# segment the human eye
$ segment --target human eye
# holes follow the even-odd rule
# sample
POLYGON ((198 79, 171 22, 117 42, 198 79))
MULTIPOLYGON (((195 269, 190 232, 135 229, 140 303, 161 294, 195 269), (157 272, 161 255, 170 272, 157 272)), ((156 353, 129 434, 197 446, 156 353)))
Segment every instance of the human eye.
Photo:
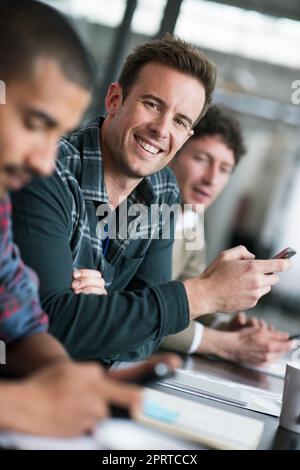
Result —
POLYGON ((144 103, 147 107, 154 110, 159 112, 160 111, 160 107, 158 103, 148 100, 145 100, 144 103))
POLYGON ((208 158, 205 154, 199 153, 197 153, 193 155, 193 159, 197 162, 208 162, 208 158))
POLYGON ((228 167, 222 167, 221 170, 222 173, 225 174, 231 174, 232 172, 232 168, 228 167))
POLYGON ((26 129, 34 131, 43 130, 45 129, 45 124, 39 119, 35 117, 27 116, 25 116, 24 119, 24 126, 26 129))
POLYGON ((185 130, 189 130, 189 126, 187 122, 187 121, 183 120, 185 119, 179 118, 175 118, 175 121, 178 126, 185 130))

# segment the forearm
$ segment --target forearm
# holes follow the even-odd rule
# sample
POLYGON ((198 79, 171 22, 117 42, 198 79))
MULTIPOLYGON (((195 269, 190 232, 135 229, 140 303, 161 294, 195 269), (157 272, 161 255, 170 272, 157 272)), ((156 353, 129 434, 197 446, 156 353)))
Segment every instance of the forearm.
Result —
MULTIPOLYGON (((26 432, 26 423, 28 423, 30 419, 30 413, 27 406, 28 402, 27 395, 27 384, 11 381, 0 382, 0 401, 1 405, 0 422, 0 429, 9 431, 22 432, 22 431, 26 432)), ((32 401, 34 404, 34 400, 32 396, 32 401)))
POLYGON ((54 337, 47 333, 40 333, 26 337, 25 337, 10 344, 7 349, 7 363, 4 367, 5 373, 11 376, 18 377, 26 376, 36 371, 41 368, 59 361, 69 361, 70 360, 65 350, 59 342, 54 337))
POLYGON ((223 358, 228 359, 232 358, 232 350, 234 347, 236 334, 234 333, 224 332, 209 328, 205 327, 203 333, 202 340, 197 350, 197 354, 212 354, 223 358))
POLYGON ((177 333, 188 325, 188 308, 184 290, 180 282, 172 282, 161 286, 132 291, 115 291, 102 296, 67 293, 63 295, 53 296, 43 304, 50 317, 50 330, 66 347, 72 357, 83 360, 112 358, 117 355, 137 350, 147 344, 169 334, 177 333))
POLYGON ((210 284, 208 279, 190 279, 183 281, 188 301, 189 306, 190 318, 192 320, 206 314, 214 313, 218 310, 214 305, 214 301, 210 284))

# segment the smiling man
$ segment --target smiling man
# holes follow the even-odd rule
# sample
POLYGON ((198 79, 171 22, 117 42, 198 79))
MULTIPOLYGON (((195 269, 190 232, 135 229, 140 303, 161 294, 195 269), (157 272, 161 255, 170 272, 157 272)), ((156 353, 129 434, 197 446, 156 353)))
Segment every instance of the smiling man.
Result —
POLYGON ((166 166, 193 133, 193 127, 206 111, 210 103, 216 79, 215 67, 208 58, 184 41, 168 36, 163 39, 149 42, 137 47, 126 59, 118 82, 110 85, 105 101, 107 113, 105 118, 98 117, 85 128, 61 141, 55 176, 46 181, 34 183, 14 198, 14 219, 17 241, 21 247, 25 260, 38 271, 41 281, 40 289, 43 305, 50 316, 50 329, 65 345, 73 357, 84 359, 97 359, 109 364, 116 360, 134 360, 146 357, 157 348, 164 336, 175 333, 187 327, 189 320, 206 313, 237 310, 252 307, 277 281, 277 274, 265 275, 287 269, 291 265, 287 260, 254 261, 251 254, 242 246, 224 253, 207 270, 202 277, 181 282, 171 280, 171 266, 174 220, 172 212, 169 221, 170 236, 163 237, 164 221, 155 224, 148 213, 155 204, 162 208, 170 207, 179 202, 179 194, 174 175, 166 166), (136 217, 137 206, 146 210, 147 216, 142 222, 136 217), (124 226, 129 234, 123 238, 124 226))

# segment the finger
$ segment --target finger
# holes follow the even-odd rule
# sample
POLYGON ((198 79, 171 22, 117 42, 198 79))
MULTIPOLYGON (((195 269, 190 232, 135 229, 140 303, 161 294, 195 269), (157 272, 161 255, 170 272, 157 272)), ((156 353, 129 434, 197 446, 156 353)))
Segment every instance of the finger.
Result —
POLYGON ((259 319, 255 317, 252 317, 248 319, 247 326, 259 327, 260 325, 259 319))
POLYGON ((241 245, 238 246, 227 250, 222 253, 224 258, 227 260, 246 259, 254 259, 255 255, 250 252, 246 249, 246 247, 245 247, 241 245))
POLYGON ((281 353, 283 352, 279 353, 271 353, 267 354, 263 360, 259 365, 262 367, 268 366, 269 365, 274 362, 275 362, 281 358, 285 353, 281 353))
POLYGON ((75 280, 76 279, 84 277, 90 277, 88 276, 95 277, 99 277, 101 278, 102 276, 100 272, 101 271, 96 270, 84 269, 79 269, 81 270, 76 270, 73 272, 73 276, 75 280))
POLYGON ((156 355, 152 357, 148 360, 134 367, 128 368, 130 369, 125 369, 109 372, 109 376, 115 379, 129 381, 133 381, 138 379, 139 377, 152 371, 156 364, 160 363, 164 363, 169 367, 173 369, 180 367, 182 362, 178 356, 174 354, 163 354, 161 355, 156 355))
POLYGON ((257 292, 258 300, 262 297, 267 294, 271 291, 271 286, 265 286, 267 287, 260 288, 257 292))
POLYGON ((75 289, 81 289, 87 287, 91 287, 104 288, 105 286, 105 281, 103 278, 87 277, 85 278, 80 278, 80 280, 74 280, 72 283, 72 288, 75 289))
POLYGON ((256 266, 259 271, 265 274, 267 274, 286 271, 292 267, 292 263, 290 259, 271 259, 269 260, 255 260, 254 262, 256 266))
POLYGON ((107 291, 105 289, 96 287, 84 287, 86 288, 82 288, 75 290, 74 291, 75 294, 84 294, 89 295, 87 294, 103 295, 107 295, 107 291))
POLYGON ((131 411, 131 415, 136 410, 138 410, 141 406, 143 395, 143 388, 132 384, 127 384, 123 382, 118 381, 106 376, 106 377, 99 391, 99 396, 103 397, 111 404, 127 408, 131 411))
POLYGON ((242 326, 246 325, 247 321, 247 317, 245 313, 246 312, 239 312, 233 319, 232 321, 236 321, 238 324, 238 325, 242 326))
POLYGON ((268 326, 266 322, 262 319, 257 319, 258 323, 260 327, 260 328, 264 329, 268 329, 268 326))
POLYGON ((250 326, 247 325, 247 326, 241 329, 240 332, 240 333, 242 336, 247 338, 253 336, 256 338, 258 338, 258 336, 257 336, 261 331, 260 327, 256 325, 250 326))
POLYGON ((289 333, 278 331, 274 330, 276 331, 271 331, 270 334, 273 339, 280 341, 287 341, 289 337, 289 333))
POLYGON ((264 275, 260 277, 261 286, 272 286, 278 283, 279 281, 279 276, 276 274, 270 274, 268 275, 264 275))
POLYGON ((292 348, 291 342, 287 341, 273 341, 275 340, 268 342, 268 352, 271 353, 284 353, 290 351, 292 348))

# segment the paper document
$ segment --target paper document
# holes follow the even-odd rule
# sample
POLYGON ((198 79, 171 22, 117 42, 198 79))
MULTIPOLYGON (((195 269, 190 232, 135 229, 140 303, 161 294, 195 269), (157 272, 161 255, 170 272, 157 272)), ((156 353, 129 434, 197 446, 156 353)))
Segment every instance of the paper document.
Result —
POLYGON ((101 449, 98 442, 91 437, 84 436, 72 438, 62 438, 42 437, 26 434, 7 432, 0 432, 0 446, 4 448, 8 448, 28 450, 97 450, 101 449))
POLYGON ((243 365, 244 367, 264 373, 270 375, 280 378, 284 378, 285 376, 286 366, 288 361, 290 360, 290 355, 289 357, 285 357, 281 359, 266 366, 261 367, 257 366, 247 365, 243 365))
POLYGON ((174 377, 158 382, 164 387, 186 392, 193 395, 201 396, 218 401, 260 412, 278 417, 280 414, 282 399, 282 393, 274 393, 269 391, 220 378, 213 377, 208 375, 190 370, 178 369, 174 377))
POLYGON ((198 445, 145 427, 130 420, 124 419, 107 419, 99 423, 93 435, 70 438, 54 438, 42 437, 18 433, 6 432, 0 432, 0 446, 4 448, 10 448, 28 450, 133 450, 186 450, 199 449, 198 445))
POLYGON ((230 412, 221 410, 212 406, 208 406, 152 389, 145 389, 145 403, 144 410, 135 418, 140 422, 183 438, 189 439, 217 449, 230 449, 234 450, 241 449, 255 449, 261 438, 264 426, 263 422, 230 412))

